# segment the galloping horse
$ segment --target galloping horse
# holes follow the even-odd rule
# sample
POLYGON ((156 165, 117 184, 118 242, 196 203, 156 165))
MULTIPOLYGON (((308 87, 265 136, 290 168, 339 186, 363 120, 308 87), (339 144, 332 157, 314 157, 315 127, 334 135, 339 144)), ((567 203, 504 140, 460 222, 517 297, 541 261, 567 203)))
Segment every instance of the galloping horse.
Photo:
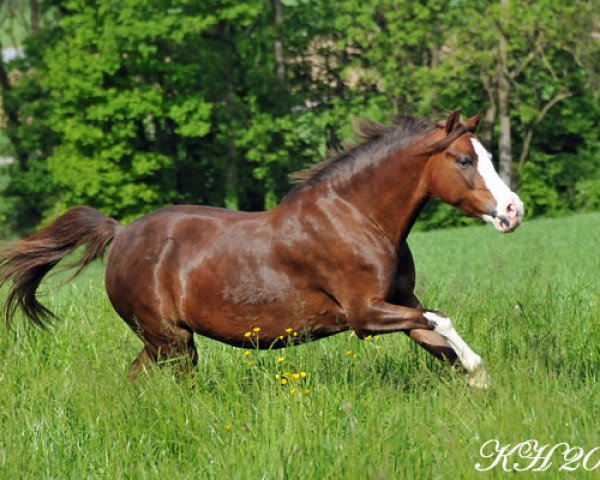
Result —
POLYGON ((197 364, 194 332, 238 347, 278 348, 288 345, 286 329, 305 332, 302 341, 320 339, 352 328, 358 337, 401 331, 437 357, 450 363, 458 359, 466 369, 469 385, 486 388, 488 378, 481 358, 466 344, 443 313, 424 309, 414 294, 415 274, 412 256, 405 239, 426 201, 434 196, 492 224, 501 232, 509 232, 520 226, 524 204, 498 177, 488 152, 474 135, 480 115, 463 122, 457 109, 440 125, 406 116, 394 117, 391 127, 363 120, 360 133, 364 141, 295 176, 301 182, 275 209, 265 212, 238 212, 196 205, 171 206, 150 213, 125 226, 87 206, 72 208, 46 228, 18 242, 8 244, 0 256, 0 284, 12 283, 5 305, 8 326, 19 307, 31 322, 43 327, 53 314, 35 298, 42 279, 59 261, 82 245, 86 249, 73 266, 77 273, 109 249, 106 265, 106 290, 113 307, 145 344, 130 368, 130 378, 161 358, 183 358, 197 364))

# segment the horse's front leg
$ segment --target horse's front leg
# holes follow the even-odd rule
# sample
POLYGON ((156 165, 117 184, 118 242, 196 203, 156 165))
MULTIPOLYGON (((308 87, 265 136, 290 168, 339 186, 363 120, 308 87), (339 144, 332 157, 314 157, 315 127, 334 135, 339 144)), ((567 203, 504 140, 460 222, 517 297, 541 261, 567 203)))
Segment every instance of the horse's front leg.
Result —
MULTIPOLYGON (((458 359, 457 355, 445 339, 435 332, 431 330, 415 329, 403 332, 421 347, 440 360, 449 364, 454 365, 458 359)), ((416 296, 412 293, 403 295, 398 300, 393 302, 415 308, 422 309, 422 305, 416 296)), ((415 286, 413 284, 411 288, 415 286)))
POLYGON ((418 329, 431 330, 443 337, 454 351, 461 363, 467 371, 469 385, 476 388, 488 389, 489 383, 489 376, 486 371, 481 357, 474 352, 455 330, 449 318, 439 312, 429 311, 421 309, 396 305, 381 301, 372 301, 368 305, 364 314, 354 318, 360 318, 359 322, 351 322, 353 328, 360 337, 371 335, 418 329))
POLYGON ((458 357, 459 360, 467 372, 467 378, 468 384, 472 387, 482 389, 488 389, 490 384, 490 378, 485 368, 483 361, 462 338, 455 329, 450 319, 440 312, 427 311, 423 314, 429 321, 434 331, 444 338, 452 348, 458 357))

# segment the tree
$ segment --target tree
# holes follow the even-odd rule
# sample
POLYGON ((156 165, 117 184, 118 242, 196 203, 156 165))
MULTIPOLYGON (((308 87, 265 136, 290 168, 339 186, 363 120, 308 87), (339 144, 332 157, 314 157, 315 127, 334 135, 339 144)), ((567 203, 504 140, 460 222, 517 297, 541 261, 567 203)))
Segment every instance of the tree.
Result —
MULTIPOLYGON (((576 207, 591 208, 586 196, 596 188, 599 108, 595 93, 598 59, 598 19, 590 4, 581 1, 567 5, 545 0, 534 2, 501 0, 401 2, 391 0, 330 2, 323 0, 124 0, 118 3, 101 0, 42 1, 37 21, 32 7, 25 59, 11 63, 4 72, 2 93, 8 119, 6 131, 20 160, 11 173, 10 194, 16 201, 23 229, 72 205, 85 202, 125 221, 168 203, 205 203, 243 209, 271 208, 291 189, 286 175, 324 157, 326 151, 352 141, 351 121, 353 116, 368 116, 380 121, 395 111, 437 119, 458 106, 469 114, 483 108, 486 120, 479 135, 500 160, 501 170, 526 199, 530 213, 545 214, 576 207)), ((444 226, 469 222, 453 210, 434 204, 425 212, 423 226, 444 226)))
POLYGON ((571 96, 571 82, 575 80, 572 71, 581 68, 575 47, 590 42, 589 30, 594 23, 594 10, 589 2, 579 1, 568 5, 560 2, 544 1, 533 2, 502 0, 498 3, 488 3, 471 8, 468 12, 469 24, 460 32, 457 43, 460 47, 452 61, 475 66, 487 93, 489 105, 487 121, 494 124, 497 116, 499 126, 498 147, 500 175, 508 185, 518 185, 521 172, 528 157, 535 132, 551 110, 571 96), (517 123, 520 151, 515 162, 514 147, 515 119, 517 123))
MULTIPOLYGON (((24 34, 28 34, 25 49, 25 60, 19 55, 7 64, 0 57, 0 91, 5 124, 2 133, 9 139, 10 147, 2 154, 12 156, 16 159, 15 164, 2 168, 10 174, 10 181, 3 194, 2 214, 5 228, 9 231, 24 232, 34 227, 41 219, 44 211, 52 206, 55 200, 56 188, 48 172, 46 160, 57 140, 50 128, 47 119, 49 104, 36 78, 37 69, 42 63, 41 46, 53 40, 56 30, 50 24, 42 34, 39 30, 40 22, 47 19, 40 17, 36 0, 30 2, 6 1, 0 2, 1 14, 0 27, 10 42, 10 46, 17 51, 21 50, 21 39, 24 34)), ((0 50, 4 46, 0 41, 0 50)))

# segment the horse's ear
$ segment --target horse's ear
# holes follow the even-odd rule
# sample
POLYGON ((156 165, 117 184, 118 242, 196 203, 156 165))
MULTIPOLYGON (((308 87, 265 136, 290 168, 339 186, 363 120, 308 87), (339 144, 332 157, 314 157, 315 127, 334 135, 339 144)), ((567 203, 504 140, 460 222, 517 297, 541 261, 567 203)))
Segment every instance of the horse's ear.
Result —
POLYGON ((482 116, 481 111, 475 115, 467 120, 465 123, 468 132, 474 133, 476 130, 480 122, 482 116))
POLYGON ((454 130, 460 123, 460 109, 454 109, 449 115, 444 125, 444 129, 446 134, 448 134, 454 130))

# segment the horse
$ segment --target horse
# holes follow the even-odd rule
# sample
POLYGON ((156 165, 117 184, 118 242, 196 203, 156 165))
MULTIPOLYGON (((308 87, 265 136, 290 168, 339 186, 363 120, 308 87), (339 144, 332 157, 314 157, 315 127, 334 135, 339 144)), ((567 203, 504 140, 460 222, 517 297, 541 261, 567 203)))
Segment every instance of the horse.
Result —
POLYGON ((460 362, 466 371, 468 386, 487 389, 490 380, 482 360, 458 334, 447 314, 423 307, 415 294, 415 266, 406 238, 426 201, 435 197, 491 224, 502 233, 511 232, 522 223, 523 202, 496 174, 491 156, 475 135, 480 113, 463 122, 459 110, 453 110, 443 122, 433 123, 407 115, 393 117, 390 126, 363 119, 358 126, 360 141, 293 177, 298 184, 272 211, 243 212, 198 205, 169 206, 149 213, 124 226, 89 206, 73 207, 45 228, 21 240, 6 245, 0 255, 0 285, 11 284, 5 304, 8 328, 18 308, 32 324, 45 328, 56 316, 36 298, 36 292, 46 274, 61 260, 82 246, 83 253, 68 267, 76 269, 74 277, 95 259, 106 257, 105 286, 112 307, 143 342, 142 350, 132 363, 128 374, 133 380, 150 365, 183 358, 192 367, 198 362, 194 333, 238 347, 268 349, 288 346, 292 330, 296 344, 323 338, 352 329, 359 338, 401 331, 444 363, 460 362))

